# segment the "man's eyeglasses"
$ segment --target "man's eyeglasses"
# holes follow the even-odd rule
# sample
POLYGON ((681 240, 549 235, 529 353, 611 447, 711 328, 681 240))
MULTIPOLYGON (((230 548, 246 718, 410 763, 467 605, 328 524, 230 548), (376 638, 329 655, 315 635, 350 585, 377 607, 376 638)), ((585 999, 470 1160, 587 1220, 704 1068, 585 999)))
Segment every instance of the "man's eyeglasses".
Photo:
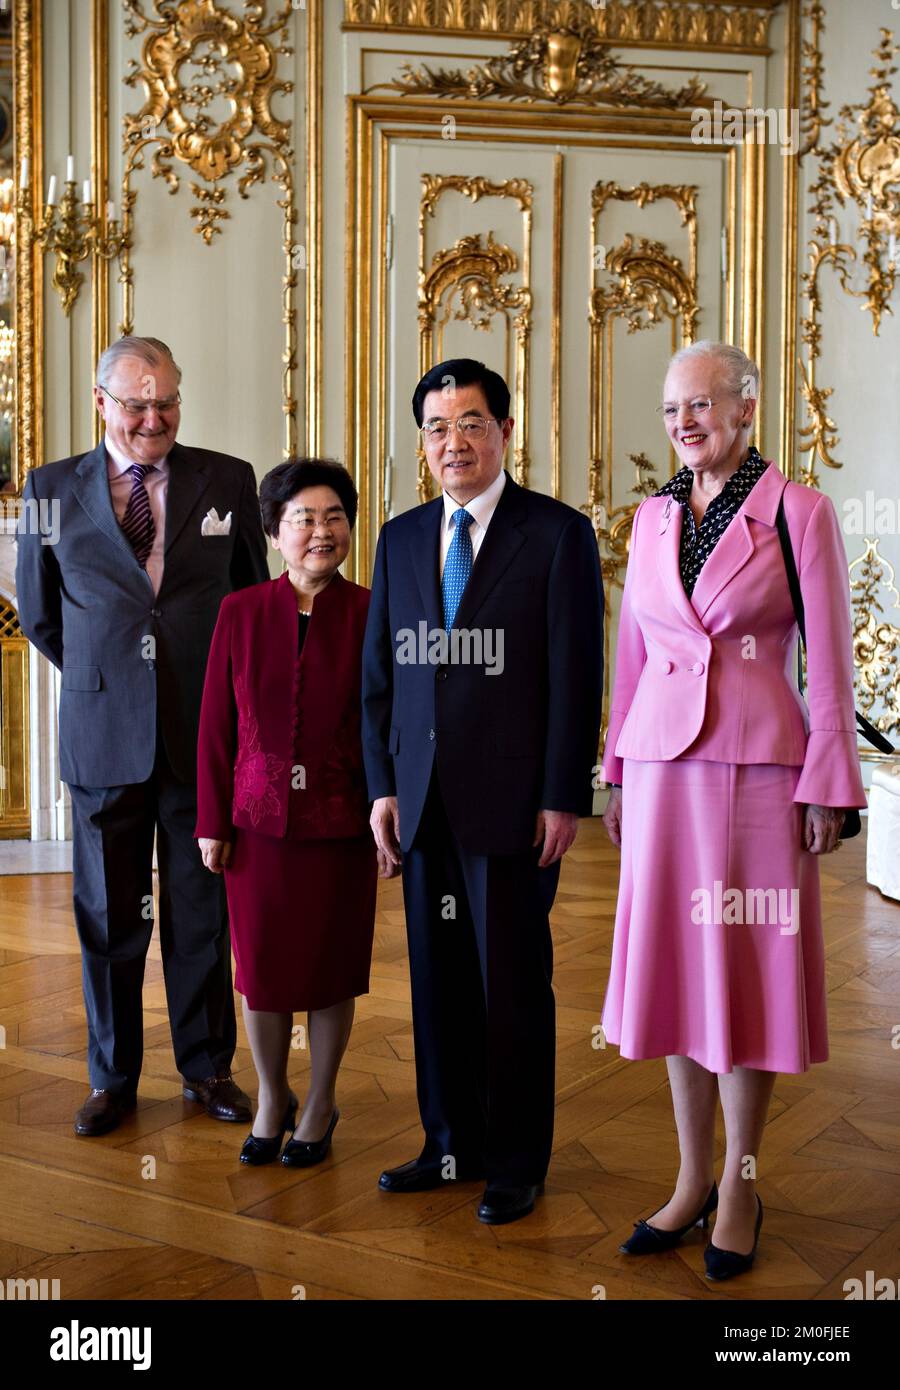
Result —
POLYGON ((486 437, 490 424, 499 422, 494 417, 466 416, 453 421, 445 420, 433 420, 422 426, 419 432, 425 443, 441 442, 446 440, 454 425, 462 439, 470 441, 482 440, 486 437))
POLYGON ((175 409, 181 402, 180 392, 173 397, 161 400, 121 400, 103 386, 99 386, 101 390, 114 401, 126 413, 133 416, 143 416, 154 409, 161 414, 175 409))
MULTIPOLYGON (((667 419, 676 419, 682 404, 686 406, 690 414, 700 416, 706 414, 718 401, 707 397, 698 397, 686 402, 679 403, 667 402, 657 408, 657 412, 667 419)), ((732 394, 742 394, 739 390, 732 394)))

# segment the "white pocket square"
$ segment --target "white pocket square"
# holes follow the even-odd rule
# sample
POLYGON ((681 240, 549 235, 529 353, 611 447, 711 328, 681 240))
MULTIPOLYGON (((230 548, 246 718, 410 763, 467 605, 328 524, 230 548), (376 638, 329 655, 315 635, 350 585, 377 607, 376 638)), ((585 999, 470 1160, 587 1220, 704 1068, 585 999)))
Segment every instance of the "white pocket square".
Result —
POLYGON ((216 508, 211 508, 202 521, 201 530, 201 535, 226 535, 230 534, 232 518, 232 513, 229 511, 224 518, 220 520, 216 508))

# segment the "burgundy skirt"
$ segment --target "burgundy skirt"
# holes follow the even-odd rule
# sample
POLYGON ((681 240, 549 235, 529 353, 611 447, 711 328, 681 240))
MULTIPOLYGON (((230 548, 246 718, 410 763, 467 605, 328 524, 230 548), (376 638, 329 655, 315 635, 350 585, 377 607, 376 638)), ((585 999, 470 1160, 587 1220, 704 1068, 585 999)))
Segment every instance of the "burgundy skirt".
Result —
POLYGON ((281 839, 236 827, 230 866, 224 873, 235 962, 235 987, 253 1011, 290 1012, 321 1009, 368 992, 377 887, 377 858, 371 833, 354 838, 312 841, 281 839))

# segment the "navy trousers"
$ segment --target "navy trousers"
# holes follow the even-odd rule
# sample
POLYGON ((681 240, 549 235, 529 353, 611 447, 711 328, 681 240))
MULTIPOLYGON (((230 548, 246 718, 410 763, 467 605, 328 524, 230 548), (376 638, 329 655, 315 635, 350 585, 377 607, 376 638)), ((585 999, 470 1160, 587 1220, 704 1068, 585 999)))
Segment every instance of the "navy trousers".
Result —
POLYGON ((159 878, 159 934, 172 1039, 178 1072, 190 1080, 200 1080, 231 1067, 236 1041, 228 917, 222 878, 205 869, 193 833, 196 822, 196 787, 176 779, 168 762, 162 738, 158 735, 155 768, 147 782, 107 788, 70 786, 73 815, 74 914, 82 951, 83 983, 88 1029, 90 1086, 128 1094, 136 1090, 143 1059, 142 989, 146 956, 153 929, 152 856, 155 832, 159 878))
POLYGON ((484 1172, 488 1182, 511 1186, 541 1183, 549 1165, 553 1134, 555 1067, 555 1003, 552 988, 552 944, 548 916, 558 885, 560 863, 539 869, 540 847, 514 856, 473 855, 460 845, 449 824, 435 771, 415 841, 403 857, 403 882, 411 977, 418 1102, 426 1140, 420 1162, 443 1165, 452 1156, 458 1169, 484 1172))

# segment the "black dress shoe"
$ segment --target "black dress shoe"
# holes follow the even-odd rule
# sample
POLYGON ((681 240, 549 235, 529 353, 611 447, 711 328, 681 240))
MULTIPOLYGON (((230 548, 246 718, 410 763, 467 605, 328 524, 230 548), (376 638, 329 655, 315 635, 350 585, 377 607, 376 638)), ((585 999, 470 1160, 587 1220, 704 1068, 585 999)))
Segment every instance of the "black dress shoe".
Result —
POLYGON ((183 1094, 186 1099, 201 1103, 210 1117, 225 1121, 250 1123, 252 1119, 252 1106, 249 1098, 235 1083, 229 1071, 201 1080, 183 1079, 183 1094))
POLYGON ((299 1104, 298 1099, 292 1091, 279 1133, 272 1138, 255 1136, 251 1133, 245 1141, 240 1154, 240 1162, 258 1166, 273 1162, 278 1157, 284 1132, 292 1132, 296 1124, 296 1117, 299 1104))
POLYGON ((533 1211, 536 1197, 544 1191, 544 1182, 539 1184, 510 1187, 489 1184, 486 1188, 477 1211, 478 1219, 487 1224, 505 1224, 524 1217, 533 1211))
POLYGON ((327 1156, 330 1149, 333 1132, 340 1115, 339 1109, 335 1108, 328 1128, 324 1136, 319 1141, 303 1141, 292 1139, 286 1144, 281 1156, 281 1163, 289 1167, 308 1167, 322 1162, 327 1156))
POLYGON ((466 1168, 458 1170, 455 1178, 443 1177, 443 1164, 424 1163, 419 1159, 414 1159, 396 1168, 383 1171, 379 1179, 379 1189, 390 1192, 414 1192, 434 1189, 452 1181, 473 1181, 483 1179, 483 1173, 475 1168, 466 1168))
POLYGON ((94 1088, 85 1103, 77 1113, 74 1122, 75 1133, 80 1136, 95 1137, 114 1130, 122 1121, 126 1114, 134 1110, 136 1106, 136 1092, 114 1092, 110 1090, 94 1088))
POLYGON ((704 1253, 707 1279, 723 1280, 749 1270, 755 1259, 763 1216, 763 1206, 757 1193, 758 1213, 755 1227, 753 1248, 747 1255, 721 1249, 715 1246, 711 1240, 704 1253))
POLYGON ((701 1226, 704 1230, 708 1228, 710 1214, 717 1208, 718 1196, 717 1184, 714 1182, 702 1208, 685 1226, 669 1231, 654 1227, 643 1219, 635 1223, 635 1233, 619 1247, 621 1252, 631 1254, 645 1254, 658 1253, 669 1250, 677 1246, 685 1235, 695 1226, 701 1226))

